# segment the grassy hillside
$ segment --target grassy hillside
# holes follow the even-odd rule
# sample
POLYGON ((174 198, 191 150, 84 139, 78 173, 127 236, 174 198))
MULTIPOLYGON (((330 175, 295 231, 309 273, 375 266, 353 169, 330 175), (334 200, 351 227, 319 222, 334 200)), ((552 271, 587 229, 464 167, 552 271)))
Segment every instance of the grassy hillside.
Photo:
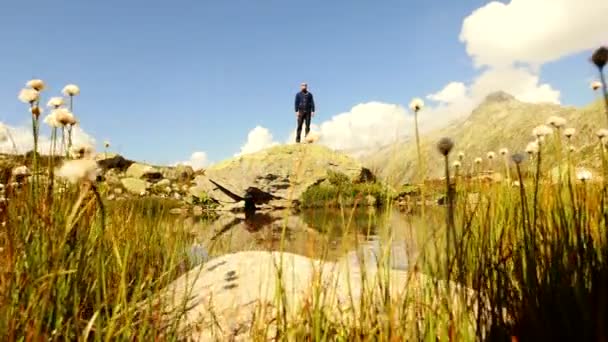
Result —
MULTIPOLYGON (((534 104, 521 102, 510 95, 502 92, 490 94, 466 119, 425 135, 421 140, 423 155, 426 161, 427 177, 432 178, 441 177, 443 173, 442 158, 436 150, 436 143, 441 137, 448 136, 455 141, 455 152, 451 156, 454 161, 460 151, 465 153, 463 167, 464 173, 472 170, 475 157, 483 157, 483 170, 491 168, 485 155, 492 150, 498 155, 494 161, 494 170, 502 171, 504 163, 502 157, 497 154, 501 148, 506 148, 511 152, 523 152, 529 142, 533 140, 532 129, 538 125, 545 123, 550 116, 561 116, 567 120, 566 127, 575 127, 577 132, 570 143, 577 149, 572 155, 578 166, 596 169, 601 168, 601 162, 597 153, 599 148, 595 132, 601 128, 608 127, 602 102, 597 101, 584 108, 564 107, 553 104, 534 104)), ((385 148, 378 152, 363 159, 365 164, 381 177, 396 185, 414 181, 418 165, 414 138, 385 148)), ((557 165, 554 155, 545 162, 546 170, 557 165)), ((546 148, 555 149, 555 136, 546 141, 546 148)), ((565 151, 566 141, 563 137, 565 151)))

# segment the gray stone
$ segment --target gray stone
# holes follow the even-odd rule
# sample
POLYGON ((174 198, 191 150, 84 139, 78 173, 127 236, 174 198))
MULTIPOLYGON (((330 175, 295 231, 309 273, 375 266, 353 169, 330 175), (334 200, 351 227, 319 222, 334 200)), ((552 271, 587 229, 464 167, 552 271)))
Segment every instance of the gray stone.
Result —
MULTIPOLYGON (((288 325, 301 323, 301 310, 311 303, 316 295, 316 288, 320 289, 319 300, 322 304, 323 318, 345 327, 356 323, 360 313, 382 303, 382 289, 388 289, 390 299, 395 303, 411 302, 421 304, 412 306, 405 311, 395 310, 394 315, 405 315, 388 318, 397 320, 401 318, 420 319, 445 314, 445 298, 450 301, 449 311, 463 322, 469 322, 467 328, 473 332, 475 328, 476 297, 474 292, 459 285, 432 278, 421 273, 371 268, 364 271, 349 260, 337 262, 327 262, 289 253, 258 251, 248 251, 226 255, 210 260, 186 273, 160 292, 158 299, 165 306, 163 312, 167 312, 166 319, 170 319, 175 314, 181 314, 183 308, 189 308, 180 317, 178 329, 184 339, 200 341, 223 340, 247 340, 254 323, 266 322, 270 338, 275 328, 273 319, 278 313, 274 305, 280 285, 288 325), (366 301, 366 307, 360 307, 362 296, 366 296, 371 302, 366 301), (385 282, 383 286, 375 285, 377 281, 385 282)), ((205 259, 206 253, 204 247, 192 254, 205 259)))
POLYGON ((147 188, 148 188, 149 184, 145 181, 140 179, 134 178, 122 178, 121 182, 123 186, 128 192, 132 194, 137 195, 145 194, 147 188))
POLYGON ((310 144, 279 145, 262 151, 233 158, 214 165, 206 170, 204 175, 199 175, 195 179, 198 188, 205 191, 211 198, 220 202, 237 202, 249 194, 259 204, 278 199, 282 200, 297 201, 310 186, 321 183, 328 178, 330 172, 344 174, 350 181, 362 181, 373 177, 370 172, 354 159, 344 154, 333 151, 321 145, 310 144), (215 182, 237 196, 229 196, 210 181, 215 182))

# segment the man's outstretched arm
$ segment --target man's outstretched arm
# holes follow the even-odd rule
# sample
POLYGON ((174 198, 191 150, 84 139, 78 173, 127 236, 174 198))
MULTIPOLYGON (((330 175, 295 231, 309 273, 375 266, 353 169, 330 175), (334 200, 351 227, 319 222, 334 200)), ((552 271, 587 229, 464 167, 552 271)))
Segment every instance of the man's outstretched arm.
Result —
POLYGON ((311 111, 314 116, 315 110, 315 104, 314 99, 312 93, 310 94, 311 106, 311 111))

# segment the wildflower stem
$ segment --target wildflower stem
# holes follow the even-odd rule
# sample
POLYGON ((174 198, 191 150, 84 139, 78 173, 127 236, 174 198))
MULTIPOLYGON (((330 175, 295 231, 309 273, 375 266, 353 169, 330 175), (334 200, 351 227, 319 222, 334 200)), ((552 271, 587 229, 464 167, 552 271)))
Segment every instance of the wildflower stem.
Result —
POLYGON ((445 158, 445 166, 446 188, 447 207, 446 218, 446 270, 448 285, 450 280, 450 245, 450 240, 454 227, 453 207, 452 194, 450 182, 449 161, 449 157, 446 153, 445 158))
POLYGON ((608 121, 608 86, 602 69, 600 69, 600 80, 602 84, 602 96, 604 100, 605 110, 606 116, 608 121))
POLYGON ((536 227, 537 220, 538 204, 538 196, 541 171, 542 154, 541 149, 542 145, 540 139, 538 144, 539 149, 537 153, 537 159, 535 177, 534 193, 533 206, 533 217, 532 228, 536 227))
POLYGON ((415 110, 415 130, 416 142, 418 162, 418 179, 420 183, 420 191, 422 203, 422 215, 424 216, 425 207, 426 203, 425 198, 425 191, 424 181, 425 173, 421 151, 420 138, 419 134, 418 119, 418 110, 415 110))

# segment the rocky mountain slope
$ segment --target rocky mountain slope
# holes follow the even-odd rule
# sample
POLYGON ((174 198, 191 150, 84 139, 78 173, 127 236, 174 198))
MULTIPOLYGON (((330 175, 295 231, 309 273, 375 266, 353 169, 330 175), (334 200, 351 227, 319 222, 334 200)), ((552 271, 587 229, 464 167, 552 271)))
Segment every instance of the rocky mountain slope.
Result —
MULTIPOLYGON (((533 140, 532 131, 534 127, 546 123, 550 116, 560 116, 567 120, 566 127, 573 127, 577 131, 571 142, 575 149, 572 155, 577 166, 596 169, 602 166, 598 152, 599 148, 596 131, 608 126, 602 102, 597 101, 583 108, 566 107, 547 103, 537 104, 525 103, 504 92, 490 94, 466 119, 421 137, 421 148, 423 157, 426 161, 427 178, 438 178, 443 176, 443 160, 436 148, 437 141, 444 136, 450 137, 456 142, 451 157, 454 161, 460 151, 464 152, 463 171, 470 172, 473 168, 474 159, 478 157, 483 158, 482 168, 486 169, 491 168, 486 156, 491 150, 498 155, 493 164, 495 170, 504 169, 502 157, 498 153, 500 149, 507 148, 511 153, 524 151, 528 143, 533 140)), ((363 163, 380 177, 395 185, 414 182, 418 167, 415 140, 409 140, 392 145, 364 158, 363 163)), ((545 165, 549 168, 557 164, 555 152, 547 156, 545 165)), ((547 139, 547 152, 555 151, 555 135, 547 139)), ((567 143, 564 138, 564 152, 567 143)))

